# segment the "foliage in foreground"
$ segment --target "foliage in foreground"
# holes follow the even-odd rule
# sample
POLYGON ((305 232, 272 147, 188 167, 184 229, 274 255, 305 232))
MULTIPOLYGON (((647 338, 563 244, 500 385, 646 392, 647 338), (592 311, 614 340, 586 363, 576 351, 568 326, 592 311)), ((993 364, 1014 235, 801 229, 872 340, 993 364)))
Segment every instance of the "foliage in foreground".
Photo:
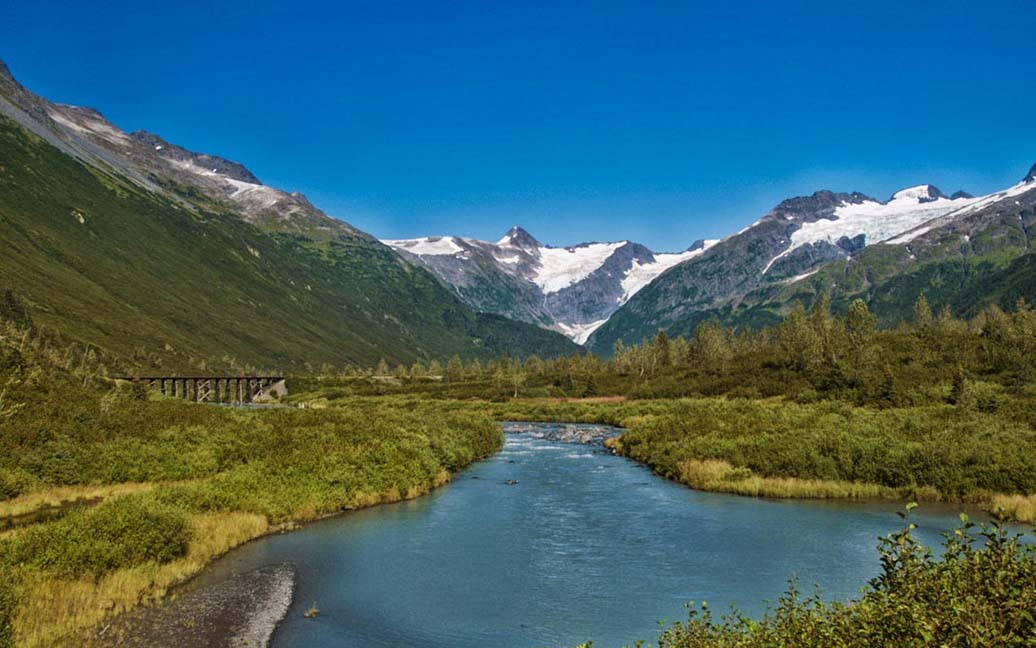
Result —
POLYGON ((920 647, 928 646, 977 647, 1032 646, 1036 641, 1036 546, 1020 542, 1019 536, 1009 536, 1000 526, 975 528, 963 515, 961 527, 946 537, 943 555, 937 559, 911 535, 913 524, 883 539, 879 547, 883 572, 870 583, 859 600, 847 604, 823 602, 818 596, 801 599, 794 582, 776 607, 759 620, 750 619, 735 610, 717 620, 705 605, 691 612, 686 622, 675 624, 664 632, 658 644, 663 648, 736 648, 765 647, 868 648, 875 646, 920 647))

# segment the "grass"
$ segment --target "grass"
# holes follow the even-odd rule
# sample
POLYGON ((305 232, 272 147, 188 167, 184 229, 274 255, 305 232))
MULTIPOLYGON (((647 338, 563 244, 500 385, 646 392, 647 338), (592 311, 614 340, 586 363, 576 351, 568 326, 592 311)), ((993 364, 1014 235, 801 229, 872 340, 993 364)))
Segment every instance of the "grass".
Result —
POLYGON ((1036 494, 1030 495, 1024 495, 1016 494, 1012 495, 998 494, 993 494, 990 498, 988 509, 999 517, 1010 520, 1036 524, 1036 494))
POLYGON ((127 494, 148 492, 154 489, 155 483, 131 483, 114 484, 57 486, 29 493, 10 499, 0 501, 0 523, 5 518, 11 518, 29 514, 45 509, 61 508, 83 502, 92 502, 127 494))
POLYGON ((765 477, 754 474, 748 468, 736 468, 728 462, 720 460, 700 460, 690 459, 679 462, 679 480, 695 489, 757 497, 831 499, 871 499, 876 498, 903 499, 905 494, 898 490, 878 485, 843 481, 781 477, 765 477))
POLYGON ((495 316, 473 312, 429 272, 401 262, 394 252, 365 235, 343 236, 320 242, 303 235, 266 231, 217 206, 197 200, 198 209, 188 209, 161 195, 144 191, 125 178, 104 176, 32 135, 6 116, 0 118, 0 289, 16 288, 38 323, 74 339, 133 359, 129 366, 152 373, 255 367, 303 370, 320 364, 375 363, 381 358, 407 363, 452 355, 488 358, 506 352, 574 353, 578 347, 559 334, 495 316), (72 210, 86 217, 82 223, 69 215, 72 210))
POLYGON ((14 622, 16 645, 37 648, 74 644, 90 638, 85 631, 100 627, 105 619, 138 606, 159 600, 172 588, 200 572, 209 562, 231 549, 268 532, 271 527, 262 515, 239 513, 209 513, 190 516, 191 540, 184 556, 164 564, 146 563, 110 572, 99 577, 87 576, 72 578, 46 571, 24 570, 17 588, 19 606, 14 622))

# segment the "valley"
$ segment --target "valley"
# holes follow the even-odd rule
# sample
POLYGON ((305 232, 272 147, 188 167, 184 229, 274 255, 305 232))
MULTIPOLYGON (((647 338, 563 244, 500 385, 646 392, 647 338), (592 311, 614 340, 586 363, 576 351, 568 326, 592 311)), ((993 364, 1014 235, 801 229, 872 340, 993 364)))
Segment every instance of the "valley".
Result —
POLYGON ((18 77, 0 60, 0 648, 479 647, 839 648, 1031 646, 1036 633, 1036 173, 1026 124, 1029 86, 1016 80, 1031 17, 1019 7, 993 15, 998 37, 984 35, 980 7, 928 8, 923 20, 881 7, 795 8, 639 4, 635 7, 344 5, 281 7, 229 5, 38 8, 33 2, 10 8, 0 32, 18 77), (969 98, 960 89, 977 79, 997 97, 969 98), (1012 63, 1009 83, 996 84, 994 55, 1012 63), (880 63, 881 76, 854 73, 880 63))

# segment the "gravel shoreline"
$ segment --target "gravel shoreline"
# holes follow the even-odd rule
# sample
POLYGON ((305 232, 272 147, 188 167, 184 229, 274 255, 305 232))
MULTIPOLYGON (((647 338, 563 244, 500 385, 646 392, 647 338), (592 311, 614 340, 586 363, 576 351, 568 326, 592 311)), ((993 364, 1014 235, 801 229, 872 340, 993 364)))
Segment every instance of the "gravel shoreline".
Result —
POLYGON ((293 598, 296 577, 294 567, 288 564, 277 564, 230 576, 226 580, 186 590, 172 598, 157 605, 134 611, 120 617, 102 630, 98 641, 99 645, 124 648, 182 648, 186 646, 204 646, 208 648, 262 648, 268 645, 276 627, 287 614, 293 598))

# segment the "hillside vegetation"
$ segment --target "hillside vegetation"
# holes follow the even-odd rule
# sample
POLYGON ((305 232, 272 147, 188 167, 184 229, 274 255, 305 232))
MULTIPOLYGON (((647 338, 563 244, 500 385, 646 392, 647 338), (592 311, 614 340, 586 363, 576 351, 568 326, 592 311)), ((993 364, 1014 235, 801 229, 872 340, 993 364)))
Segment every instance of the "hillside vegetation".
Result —
POLYGON ((690 340, 658 334, 652 342, 631 348, 618 344, 609 360, 579 355, 550 360, 498 358, 487 363, 453 360, 444 366, 380 367, 297 381, 306 392, 295 399, 335 401, 358 395, 408 394, 455 402, 451 407, 487 409, 498 419, 589 421, 623 425, 627 430, 612 447, 664 475, 698 488, 750 495, 797 497, 889 497, 973 502, 1008 518, 1036 521, 1036 364, 1036 312, 1020 301, 1011 313, 992 307, 971 320, 956 319, 946 310, 935 316, 923 298, 916 303, 913 323, 882 331, 863 302, 855 302, 845 317, 832 315, 822 301, 807 313, 799 306, 777 327, 739 333, 709 322, 700 326, 690 340))
POLYGON ((577 347, 556 333, 497 317, 473 313, 428 272, 405 263, 388 248, 366 236, 344 234, 322 241, 299 233, 264 231, 185 189, 180 201, 144 190, 112 170, 87 166, 0 114, 0 288, 14 288, 31 307, 38 322, 70 338, 126 357, 133 353, 136 366, 168 371, 249 366, 299 370, 329 362, 373 363, 383 356, 395 361, 427 360, 458 354, 464 357, 490 357, 501 352, 558 354, 571 352, 577 347))
POLYGON ((258 535, 339 511, 417 496, 449 480, 451 472, 495 451, 502 442, 500 430, 484 412, 444 412, 434 407, 401 408, 378 401, 358 402, 347 409, 322 410, 287 408, 248 410, 194 404, 170 399, 152 400, 145 391, 128 384, 113 385, 103 378, 105 358, 94 350, 75 345, 19 320, 18 303, 7 301, 0 319, 0 552, 0 645, 41 646, 79 645, 103 619, 163 595, 168 588, 190 577, 216 556, 258 535))

